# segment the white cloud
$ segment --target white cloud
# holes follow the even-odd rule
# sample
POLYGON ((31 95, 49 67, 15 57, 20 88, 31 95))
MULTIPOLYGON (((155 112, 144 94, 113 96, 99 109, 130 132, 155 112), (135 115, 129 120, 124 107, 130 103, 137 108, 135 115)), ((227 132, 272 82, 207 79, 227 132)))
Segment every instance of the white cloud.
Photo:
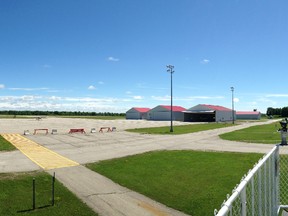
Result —
POLYGON ((5 85, 4 84, 0 84, 0 89, 4 89, 5 87, 5 85))
POLYGON ((47 99, 54 101, 55 100, 61 100, 63 98, 55 96, 52 96, 47 99))
POLYGON ((95 86, 91 85, 87 88, 90 90, 95 90, 97 88, 95 86))
POLYGON ((277 97, 275 98, 284 97, 288 97, 288 94, 269 94, 264 97, 277 97))
POLYGON ((110 61, 116 62, 120 61, 120 59, 113 57, 108 57, 107 60, 110 61))
POLYGON ((240 101, 239 98, 234 98, 233 101, 237 103, 238 102, 240 101))
POLYGON ((40 88, 9 88, 9 90, 18 91, 34 91, 45 90, 49 90, 49 88, 42 87, 40 88))
MULTIPOLYGON (((173 100, 176 101, 188 101, 186 102, 193 101, 197 101, 197 100, 201 101, 206 100, 204 101, 209 100, 222 100, 225 98, 222 96, 198 96, 182 97, 177 97, 173 96, 173 100)), ((165 95, 167 96, 152 96, 150 97, 154 100, 163 101, 169 101, 171 100, 171 96, 169 95, 165 95)))
POLYGON ((141 96, 133 96, 134 99, 139 100, 143 99, 143 97, 141 96))
POLYGON ((202 59, 200 63, 202 64, 206 64, 210 63, 210 60, 206 59, 203 59, 203 61, 202 59))
POLYGON ((170 101, 171 99, 171 97, 167 95, 165 96, 152 96, 150 97, 154 100, 163 101, 170 101))
MULTIPOLYGON (((94 98, 90 97, 80 98, 67 97, 47 96, 22 95, 24 96, 0 96, 0 110, 38 110, 61 111, 84 111, 93 112, 91 111, 98 112, 126 112, 130 102, 132 103, 136 101, 134 100, 123 98, 94 98)), ((131 107, 133 106, 131 103, 131 107)))
POLYGON ((98 83, 99 85, 103 85, 105 83, 103 81, 99 81, 98 83))
POLYGON ((208 100, 215 99, 224 99, 224 97, 222 96, 194 96, 192 97, 182 98, 186 100, 190 100, 205 99, 210 99, 208 100))

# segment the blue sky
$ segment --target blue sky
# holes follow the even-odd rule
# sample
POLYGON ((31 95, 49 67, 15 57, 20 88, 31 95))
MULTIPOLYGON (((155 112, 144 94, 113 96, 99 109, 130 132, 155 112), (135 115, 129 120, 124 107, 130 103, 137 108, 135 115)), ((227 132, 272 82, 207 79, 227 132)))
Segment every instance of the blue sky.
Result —
POLYGON ((112 112, 125 112, 132 107, 151 107, 170 104, 170 75, 167 71, 166 64, 174 65, 173 84, 173 104, 189 108, 201 103, 225 106, 231 108, 231 91, 229 87, 234 86, 235 110, 248 111, 255 109, 266 112, 267 107, 281 107, 288 106, 288 85, 286 80, 288 65, 288 1, 284 0, 142 0, 24 0, 1 0, 0 8, 0 110, 50 110, 112 112))

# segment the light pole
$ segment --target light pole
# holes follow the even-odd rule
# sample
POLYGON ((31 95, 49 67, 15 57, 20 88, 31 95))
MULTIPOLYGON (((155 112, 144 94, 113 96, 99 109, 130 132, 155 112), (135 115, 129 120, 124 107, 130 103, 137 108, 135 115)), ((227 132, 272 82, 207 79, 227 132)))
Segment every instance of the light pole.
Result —
POLYGON ((232 97, 232 124, 234 124, 234 87, 231 87, 232 97))
POLYGON ((170 106, 171 112, 171 119, 170 132, 173 132, 173 109, 172 111, 173 107, 173 93, 172 88, 173 90, 172 85, 172 74, 174 73, 173 68, 174 70, 174 66, 170 65, 165 66, 168 68, 167 71, 168 72, 171 74, 171 108, 170 106))

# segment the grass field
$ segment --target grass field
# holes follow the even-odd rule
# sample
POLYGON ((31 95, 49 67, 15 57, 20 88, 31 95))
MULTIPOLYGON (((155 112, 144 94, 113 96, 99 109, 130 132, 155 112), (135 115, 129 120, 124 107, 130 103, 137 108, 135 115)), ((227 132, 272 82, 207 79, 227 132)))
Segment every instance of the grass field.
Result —
POLYGON ((88 119, 103 120, 119 120, 123 119, 123 120, 127 118, 124 116, 56 116, 59 118, 75 118, 88 119))
POLYGON ((241 177, 259 160, 262 155, 258 154, 226 153, 187 151, 158 151, 122 158, 86 165, 91 169, 104 175, 116 182, 126 187, 136 191, 175 209, 177 209, 191 215, 212 215, 215 208, 219 209, 227 194, 231 192, 235 185, 240 182, 241 177))
POLYGON ((15 118, 20 119, 35 119, 35 116, 23 115, 16 115, 18 116, 12 115, 0 115, 0 119, 17 119, 15 118))
POLYGON ((226 127, 234 126, 233 124, 229 123, 204 123, 202 124, 194 124, 188 125, 174 126, 173 128, 173 132, 170 132, 170 126, 162 127, 141 128, 133 129, 128 129, 125 131, 149 134, 169 134, 173 135, 190 133, 197 132, 201 131, 214 129, 226 127))
POLYGON ((0 151, 12 151, 16 149, 14 146, 0 135, 0 151))
POLYGON ((276 131, 280 128, 280 124, 278 123, 274 123, 272 124, 262 125, 258 126, 254 126, 247 128, 227 133, 220 135, 220 138, 227 140, 237 141, 246 142, 256 143, 273 144, 277 144, 281 142, 281 140, 280 133, 276 131))
MULTIPOLYGON (((126 119, 126 117, 124 116, 54 116, 48 115, 50 116, 43 116, 43 118, 49 117, 66 118, 77 118, 88 119, 105 120, 113 120, 122 119, 126 119)), ((38 116, 20 115, 16 115, 18 116, 12 115, 0 115, 0 119, 34 119, 38 116)))
POLYGON ((98 215, 83 203, 72 193, 56 180, 55 185, 55 205, 51 207, 51 176, 43 172, 31 172, 33 173, 19 174, 0 174, 0 215, 15 216, 24 215, 59 216, 59 215, 66 216, 93 216, 98 215), (32 183, 34 177, 36 181, 36 209, 32 211, 32 183))

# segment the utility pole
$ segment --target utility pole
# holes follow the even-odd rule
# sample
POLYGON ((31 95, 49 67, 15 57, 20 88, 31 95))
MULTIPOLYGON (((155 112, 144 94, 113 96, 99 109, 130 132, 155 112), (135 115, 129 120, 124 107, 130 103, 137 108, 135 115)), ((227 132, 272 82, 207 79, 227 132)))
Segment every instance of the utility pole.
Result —
POLYGON ((232 124, 234 124, 234 87, 231 87, 232 97, 232 124))
POLYGON ((171 114, 171 119, 170 132, 173 132, 173 84, 172 86, 173 82, 172 75, 174 73, 173 68, 174 70, 174 66, 170 65, 165 66, 168 68, 167 71, 167 72, 171 74, 171 108, 170 106, 171 114))

